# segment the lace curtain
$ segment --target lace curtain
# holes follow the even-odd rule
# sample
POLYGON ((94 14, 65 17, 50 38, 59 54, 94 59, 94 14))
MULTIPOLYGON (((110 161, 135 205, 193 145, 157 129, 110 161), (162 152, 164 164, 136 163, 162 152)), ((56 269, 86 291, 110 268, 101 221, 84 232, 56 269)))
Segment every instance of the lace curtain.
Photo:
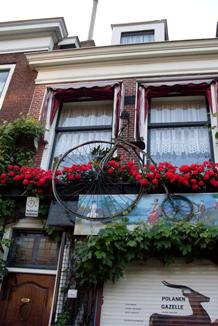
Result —
POLYGON ((183 164, 190 164, 194 162, 202 162, 210 159, 210 147, 208 129, 207 127, 185 127, 183 128, 164 128, 152 129, 150 133, 150 139, 151 157, 157 162, 162 162, 167 161, 175 164, 179 166, 183 164))
MULTIPOLYGON (((96 101, 92 102, 77 102, 64 104, 59 121, 58 127, 84 127, 105 126, 112 127, 112 101, 96 101)), ((88 141, 96 140, 100 140, 111 141, 111 130, 92 130, 94 129, 86 131, 72 131, 64 132, 66 131, 58 132, 57 135, 55 149, 54 153, 54 157, 58 157, 62 155, 69 149, 73 147, 88 141)))
POLYGON ((150 118, 151 123, 163 123, 184 122, 192 122, 207 121, 207 113, 206 104, 204 99, 200 100, 188 100, 188 97, 184 97, 184 101, 167 101, 167 99, 162 102, 157 101, 152 101, 151 105, 150 118))
POLYGON ((152 106, 150 114, 150 119, 151 123, 159 123, 163 124, 163 128, 152 128, 150 131, 150 152, 152 157, 156 162, 167 161, 175 164, 179 166, 183 164, 190 164, 194 162, 201 162, 211 159, 209 135, 209 131, 207 126, 185 127, 174 127, 173 122, 203 122, 207 123, 207 111, 205 101, 199 101, 190 101, 167 103, 152 103, 152 106), (164 128, 164 123, 172 123, 172 127, 164 128))
POLYGON ((0 97, 1 95, 5 85, 5 83, 7 79, 9 72, 10 71, 0 71, 0 97))
POLYGON ((54 157, 59 157, 64 154, 67 150, 85 142, 95 140, 100 140, 111 141, 111 131, 83 131, 79 132, 66 132, 58 133, 56 143, 54 155, 54 157))
POLYGON ((112 101, 95 101, 91 102, 89 101, 87 102, 78 102, 68 103, 64 104, 61 114, 58 126, 65 127, 75 127, 94 126, 98 126, 103 125, 112 126, 112 101))

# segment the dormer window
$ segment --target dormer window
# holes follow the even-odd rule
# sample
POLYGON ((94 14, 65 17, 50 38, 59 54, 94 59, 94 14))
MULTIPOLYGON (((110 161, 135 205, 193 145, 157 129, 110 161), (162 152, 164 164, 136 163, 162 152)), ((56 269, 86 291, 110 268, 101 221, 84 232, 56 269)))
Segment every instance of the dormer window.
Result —
POLYGON ((154 30, 147 30, 143 31, 125 32, 121 33, 121 38, 120 43, 123 44, 133 44, 150 42, 154 42, 154 30))
POLYGON ((112 45, 121 44, 133 44, 155 42, 160 42, 168 40, 168 33, 167 24, 166 20, 157 20, 159 21, 141 22, 129 23, 119 24, 115 24, 111 25, 112 27, 112 45))

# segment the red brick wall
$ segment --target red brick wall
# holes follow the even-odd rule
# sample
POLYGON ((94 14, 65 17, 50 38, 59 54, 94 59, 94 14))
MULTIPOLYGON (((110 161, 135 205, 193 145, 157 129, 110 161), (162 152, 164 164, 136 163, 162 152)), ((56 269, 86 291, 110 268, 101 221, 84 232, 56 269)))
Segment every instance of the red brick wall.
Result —
MULTIPOLYGON (((134 135, 135 117, 135 103, 130 105, 125 105, 124 109, 129 113, 129 127, 130 128, 126 129, 125 138, 126 136, 127 140, 132 141, 134 140, 134 135)), ((125 96, 135 96, 136 94, 136 80, 134 79, 129 79, 124 81, 125 91, 125 96)))
POLYGON ((124 81, 125 91, 125 96, 131 96, 136 94, 136 80, 134 79, 128 79, 124 81))
POLYGON ((35 86, 34 81, 36 77, 36 73, 30 68, 28 64, 24 54, 20 53, 14 54, 0 54, 0 65, 9 64, 16 64, 16 66, 11 80, 4 100, 3 105, 0 111, 0 121, 10 121, 15 119, 21 116, 26 116, 29 110, 35 86))
MULTIPOLYGON (((44 85, 36 85, 33 96, 32 100, 28 114, 29 116, 33 117, 38 120, 41 120, 41 117, 44 121, 46 117, 45 112, 41 112, 42 107, 45 93, 46 89, 46 86, 44 85)), ((42 109, 46 109, 45 107, 42 109)))

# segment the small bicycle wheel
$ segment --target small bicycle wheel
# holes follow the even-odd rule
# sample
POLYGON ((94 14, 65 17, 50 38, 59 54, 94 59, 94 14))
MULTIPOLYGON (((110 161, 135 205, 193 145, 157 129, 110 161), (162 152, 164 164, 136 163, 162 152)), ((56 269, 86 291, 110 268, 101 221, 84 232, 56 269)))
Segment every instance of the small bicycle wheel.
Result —
POLYGON ((122 145, 115 147, 113 143, 105 141, 91 141, 77 146, 67 151, 58 161, 53 172, 52 183, 54 195, 56 199, 64 209, 75 217, 81 218, 94 221, 100 221, 109 220, 116 217, 126 215, 134 207, 142 192, 142 187, 139 185, 132 190, 132 186, 120 183, 118 170, 116 172, 116 166, 121 171, 123 165, 127 164, 120 156, 130 159, 141 169, 141 164, 137 156, 132 149, 122 145), (112 159, 115 165, 113 168, 114 173, 110 174, 110 171, 107 165, 112 159))
POLYGON ((168 195, 164 200, 161 206, 163 212, 166 217, 173 222, 186 221, 190 220, 193 215, 193 205, 192 203, 187 197, 179 195, 168 195))

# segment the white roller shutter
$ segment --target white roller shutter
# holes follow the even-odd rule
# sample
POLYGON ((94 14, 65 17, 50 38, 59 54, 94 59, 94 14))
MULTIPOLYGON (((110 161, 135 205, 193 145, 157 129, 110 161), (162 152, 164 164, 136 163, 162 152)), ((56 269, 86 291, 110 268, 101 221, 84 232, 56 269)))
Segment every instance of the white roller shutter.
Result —
POLYGON ((120 326, 125 325, 134 326, 165 326, 178 325, 182 326, 193 325, 198 325, 198 321, 201 326, 207 326, 217 321, 214 325, 218 325, 218 266, 209 261, 203 260, 198 260, 190 264, 186 264, 183 260, 177 260, 176 263, 166 267, 156 260, 152 260, 144 264, 136 265, 132 265, 125 271, 125 276, 114 284, 111 282, 106 283, 103 290, 103 303, 101 313, 101 326, 120 326), (170 287, 163 284, 163 280, 173 285, 185 285, 185 289, 170 287), (193 309, 199 313, 193 312, 192 307, 193 309), (168 316, 168 322, 165 316, 168 316), (209 297, 207 301, 205 297, 209 297))

